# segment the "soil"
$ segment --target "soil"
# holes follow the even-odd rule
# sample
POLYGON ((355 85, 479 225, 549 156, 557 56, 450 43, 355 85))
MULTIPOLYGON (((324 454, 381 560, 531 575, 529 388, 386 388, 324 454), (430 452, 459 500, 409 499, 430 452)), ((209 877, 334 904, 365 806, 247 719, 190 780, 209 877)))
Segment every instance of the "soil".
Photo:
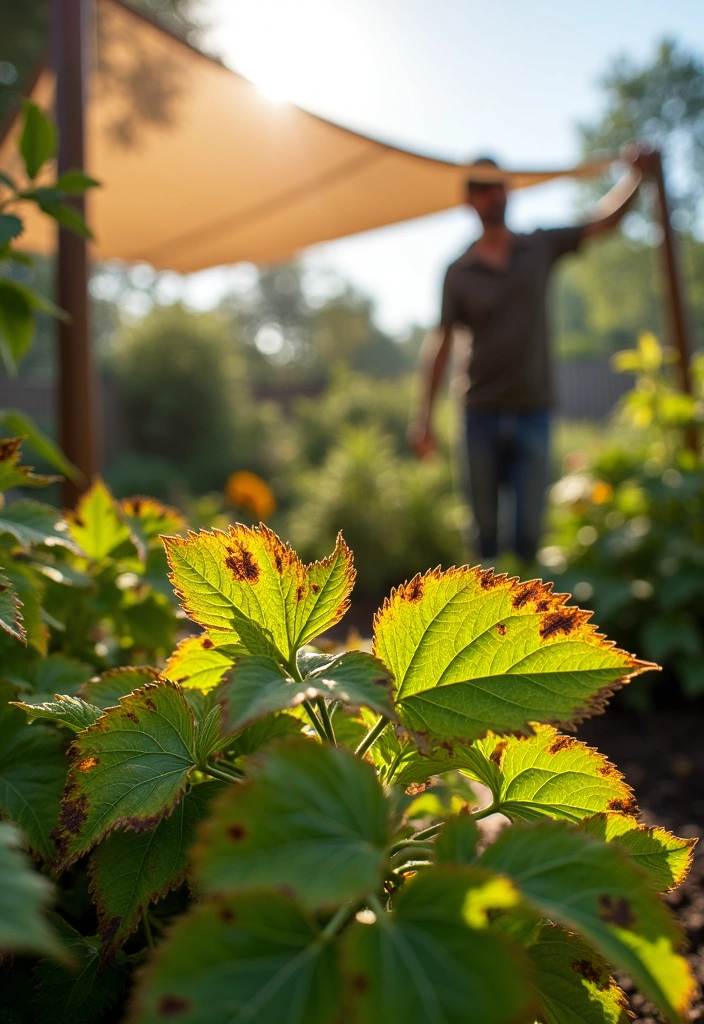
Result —
MULTIPOLYGON (((635 790, 644 824, 661 826, 681 837, 704 837, 704 711, 695 707, 663 708, 644 716, 612 706, 605 715, 586 722, 578 729, 579 738, 597 748, 618 766, 635 790)), ((682 885, 665 897, 686 936, 688 948, 687 955, 699 984, 704 987, 704 841, 695 847, 692 871, 682 885)), ((617 975, 619 982, 628 993, 636 1024, 662 1024, 663 1019, 623 975, 617 975)), ((704 1022, 704 997, 700 992, 689 1015, 689 1021, 704 1022)))

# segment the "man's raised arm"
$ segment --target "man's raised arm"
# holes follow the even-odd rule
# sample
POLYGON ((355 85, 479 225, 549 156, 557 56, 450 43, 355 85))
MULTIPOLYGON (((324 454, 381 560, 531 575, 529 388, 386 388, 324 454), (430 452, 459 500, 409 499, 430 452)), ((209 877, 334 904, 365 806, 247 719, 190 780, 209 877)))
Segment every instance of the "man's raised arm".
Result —
POLYGON ((628 148, 623 154, 631 165, 627 172, 599 202, 595 208, 593 219, 584 225, 584 238, 596 237, 613 230, 620 222, 627 212, 644 176, 650 173, 652 168, 652 156, 634 146, 628 148))
POLYGON ((436 450, 436 443, 432 428, 432 415, 437 393, 444 377, 451 351, 453 330, 451 326, 443 325, 428 334, 423 343, 419 358, 419 381, 420 393, 417 406, 408 429, 408 442, 421 459, 436 450))

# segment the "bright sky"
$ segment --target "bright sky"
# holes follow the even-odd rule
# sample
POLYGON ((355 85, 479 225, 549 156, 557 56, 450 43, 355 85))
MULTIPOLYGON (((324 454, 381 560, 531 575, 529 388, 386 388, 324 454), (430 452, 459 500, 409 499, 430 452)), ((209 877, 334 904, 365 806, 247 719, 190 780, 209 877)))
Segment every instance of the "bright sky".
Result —
MULTIPOLYGON (((656 42, 669 34, 704 52, 704 19, 700 0, 591 0, 590 4, 550 0, 498 0, 484 4, 469 0, 269 0, 204 0, 204 15, 211 25, 206 45, 255 82, 275 103, 288 100, 352 128, 420 152, 462 160, 486 152, 498 155, 506 166, 567 166, 578 157, 576 122, 594 119, 602 106, 597 82, 612 56, 624 52, 639 60, 651 55, 656 42)), ((375 300, 381 326, 400 331, 413 322, 432 323, 437 316, 440 286, 445 267, 470 242, 474 228, 470 212, 457 210, 309 249, 307 262, 332 267, 375 300)), ((574 195, 569 184, 556 183, 517 194, 512 201, 510 223, 518 229, 570 220, 574 195)), ((209 270, 192 278, 187 291, 196 305, 213 303, 230 275, 209 270)))

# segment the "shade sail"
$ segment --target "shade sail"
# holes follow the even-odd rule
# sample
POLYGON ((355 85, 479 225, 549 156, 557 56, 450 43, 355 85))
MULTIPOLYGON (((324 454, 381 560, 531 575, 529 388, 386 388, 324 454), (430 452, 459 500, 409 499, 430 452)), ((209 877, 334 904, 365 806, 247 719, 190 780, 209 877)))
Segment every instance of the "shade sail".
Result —
MULTIPOLYGON (((459 206, 468 166, 408 152, 343 128, 292 105, 268 100, 251 82, 204 55, 117 0, 97 0, 97 60, 90 79, 87 118, 87 171, 104 185, 89 198, 88 218, 95 235, 94 257, 100 260, 146 261, 158 268, 188 272, 239 261, 265 263, 285 259, 309 245, 459 206)), ((598 161, 566 171, 507 171, 511 187, 520 188, 563 175, 586 176, 601 172, 609 161, 598 161)), ((55 244, 55 231, 45 218, 28 215, 23 245, 34 252, 50 252, 55 244)), ((32 96, 44 109, 52 106, 53 76, 47 69, 39 77, 32 96)), ((0 147, 0 167, 12 170, 14 125, 0 147)), ((479 173, 491 178, 492 172, 483 167, 479 173)))

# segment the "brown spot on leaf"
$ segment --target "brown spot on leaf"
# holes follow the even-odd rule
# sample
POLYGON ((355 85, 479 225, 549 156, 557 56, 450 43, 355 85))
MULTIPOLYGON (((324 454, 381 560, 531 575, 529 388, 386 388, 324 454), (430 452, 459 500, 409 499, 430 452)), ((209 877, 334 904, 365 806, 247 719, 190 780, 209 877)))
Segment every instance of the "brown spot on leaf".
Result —
POLYGON ((599 915, 600 919, 607 923, 611 923, 621 928, 628 929, 632 927, 636 919, 626 898, 622 897, 613 897, 608 894, 604 894, 599 899, 599 904, 601 908, 599 915))
POLYGON ((497 631, 501 636, 505 636, 507 631, 506 625, 500 622, 497 626, 497 631))
POLYGON ((296 600, 298 603, 303 599, 304 595, 304 587, 301 585, 299 585, 296 590, 296 600))
POLYGON ((77 770, 83 773, 87 773, 97 766, 100 762, 98 757, 94 756, 87 756, 79 761, 75 766, 77 770))
MULTIPOLYGON (((62 831, 71 835, 78 835, 88 816, 88 801, 86 795, 81 792, 76 793, 78 786, 73 778, 69 777, 59 817, 60 829, 54 831, 62 831)), ((59 840, 54 836, 58 844, 59 840)))
POLYGON ((633 816, 638 813, 638 808, 635 797, 631 796, 624 799, 615 798, 608 802, 608 807, 610 810, 620 812, 626 815, 633 816))
POLYGON ((233 923, 237 919, 237 914, 231 908, 227 907, 222 907, 218 913, 220 920, 227 924, 233 923))
POLYGON ((480 569, 478 576, 480 586, 485 590, 491 589, 499 585, 502 581, 502 579, 496 576, 492 570, 481 571, 480 569))
POLYGON ((548 753, 552 754, 556 754, 562 751, 570 749, 574 746, 576 742, 574 738, 567 736, 558 734, 548 748, 548 753))
POLYGON ((205 649, 210 649, 214 647, 214 643, 209 637, 205 637, 202 641, 202 647, 205 649))
POLYGON ((543 589, 540 581, 536 580, 522 585, 518 588, 512 600, 513 607, 518 610, 525 606, 528 602, 535 601, 541 594, 543 589))
POLYGON ((144 818, 134 817, 128 817, 124 819, 125 825, 137 834, 152 830, 160 823, 163 817, 163 813, 158 813, 144 818))
POLYGON ((100 935, 102 945, 109 945, 118 931, 122 922, 122 918, 119 916, 114 916, 107 921, 100 929, 100 935))
POLYGON ((537 603, 536 608, 538 612, 545 612, 549 609, 549 604, 547 600, 542 600, 537 603))
POLYGON ((361 994, 367 992, 370 986, 369 978, 366 975, 358 973, 350 978, 350 985, 353 990, 354 991, 361 994))
POLYGON ((400 596, 404 599, 414 603, 419 601, 423 594, 424 587, 422 577, 418 575, 400 591, 400 596))
POLYGON ((77 514, 73 512, 73 516, 72 516, 74 524, 80 528, 85 528, 85 523, 83 519, 77 514))
POLYGON ((558 611, 546 614, 542 620, 539 631, 542 639, 547 640, 559 634, 568 635, 578 626, 581 617, 578 609, 574 608, 563 608, 558 611))
POLYGON ((247 834, 247 830, 244 824, 236 822, 227 827, 227 834, 230 839, 236 842, 243 840, 247 834))
POLYGON ((318 584, 312 583, 311 585, 311 589, 314 593, 318 593, 320 591, 320 587, 318 584))
POLYGON ((138 723, 139 719, 136 713, 130 711, 125 712, 125 717, 134 723, 138 723))
POLYGON ((280 555, 277 551, 274 556, 275 560, 275 566, 278 573, 281 574, 283 569, 283 565, 282 560, 280 555))
POLYGON ((501 740, 496 746, 490 755, 490 760, 500 766, 501 766, 503 753, 507 745, 507 740, 501 740))
POLYGON ((131 511, 134 516, 139 516, 142 506, 142 502, 138 497, 128 502, 128 507, 131 511))
POLYGON ((147 698, 145 701, 145 705, 149 710, 156 711, 157 707, 153 699, 147 698))
POLYGON ((161 1017, 173 1017, 178 1016, 188 1011, 192 1005, 190 1001, 180 996, 169 994, 162 996, 158 1004, 157 1011, 161 1017))
POLYGON ((594 964, 588 960, 584 959, 580 959, 572 963, 571 967, 577 973, 587 980, 598 985, 602 986, 602 974, 594 964))
POLYGON ((251 552, 242 545, 237 548, 233 547, 227 548, 228 554, 225 560, 225 565, 230 569, 237 580, 245 581, 250 583, 254 583, 258 580, 260 572, 259 567, 251 552))

